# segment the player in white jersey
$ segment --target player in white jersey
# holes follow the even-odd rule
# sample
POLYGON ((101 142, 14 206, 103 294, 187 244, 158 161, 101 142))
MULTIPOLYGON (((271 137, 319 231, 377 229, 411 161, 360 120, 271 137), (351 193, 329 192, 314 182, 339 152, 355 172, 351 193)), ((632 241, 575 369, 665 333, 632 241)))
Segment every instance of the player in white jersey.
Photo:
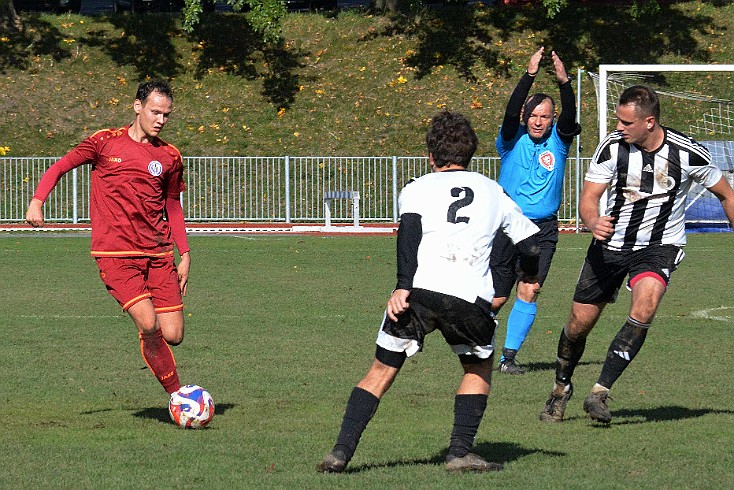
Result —
POLYGON ((468 120, 456 112, 441 112, 432 121, 426 139, 432 173, 414 180, 403 189, 399 201, 401 219, 397 239, 397 285, 389 300, 377 340, 375 359, 365 376, 352 391, 335 446, 317 467, 320 472, 342 472, 352 458, 362 433, 377 409, 380 400, 394 381, 406 358, 421 350, 425 336, 435 330, 439 330, 458 357, 464 372, 455 400, 453 429, 446 464, 448 471, 489 471, 502 469, 502 464, 488 462, 470 451, 487 404, 491 378, 495 321, 490 309, 494 293, 489 260, 494 237, 500 229, 516 243, 521 254, 520 265, 527 281, 537 280, 539 250, 534 235, 539 229, 521 211, 496 182, 467 168, 477 147, 477 137, 468 120))
POLYGON ((612 417, 607 402, 609 390, 640 350, 672 274, 684 257, 683 248, 685 241, 684 210, 686 195, 693 180, 718 196, 728 220, 734 225, 734 193, 719 169, 712 164, 709 152, 691 138, 659 124, 660 108, 656 93, 648 87, 639 85, 628 88, 622 93, 617 108, 617 129, 602 141, 596 151, 586 175, 580 203, 580 217, 593 236, 576 288, 569 320, 561 333, 558 345, 555 383, 540 417, 542 421, 562 421, 565 407, 573 392, 571 378, 584 350, 586 339, 607 304, 615 301, 618 292, 626 277, 631 296, 629 315, 610 345, 598 380, 583 404, 584 409, 594 421, 609 423, 612 417), (607 189, 609 194, 604 215, 600 215, 599 202, 607 189))

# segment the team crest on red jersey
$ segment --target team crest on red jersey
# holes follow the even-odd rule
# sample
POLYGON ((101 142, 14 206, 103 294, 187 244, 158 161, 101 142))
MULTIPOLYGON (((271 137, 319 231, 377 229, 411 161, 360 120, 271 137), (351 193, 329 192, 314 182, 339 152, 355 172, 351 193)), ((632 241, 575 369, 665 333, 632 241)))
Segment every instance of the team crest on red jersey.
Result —
POLYGON ((156 177, 161 175, 163 169, 162 164, 158 161, 154 160, 149 163, 148 168, 149 172, 151 175, 156 177))
POLYGON ((555 164, 555 157, 551 151, 546 151, 541 153, 539 157, 539 164, 549 171, 553 171, 555 164))

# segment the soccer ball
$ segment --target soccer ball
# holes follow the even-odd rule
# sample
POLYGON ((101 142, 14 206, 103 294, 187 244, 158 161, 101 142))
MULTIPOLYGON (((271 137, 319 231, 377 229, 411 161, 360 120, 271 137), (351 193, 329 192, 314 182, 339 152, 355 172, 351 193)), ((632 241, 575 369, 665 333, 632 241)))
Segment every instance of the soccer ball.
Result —
POLYGON ((171 394, 169 405, 169 413, 174 423, 183 428, 204 428, 212 419, 215 412, 215 407, 213 399, 208 391, 197 385, 187 385, 182 387, 177 391, 171 394))

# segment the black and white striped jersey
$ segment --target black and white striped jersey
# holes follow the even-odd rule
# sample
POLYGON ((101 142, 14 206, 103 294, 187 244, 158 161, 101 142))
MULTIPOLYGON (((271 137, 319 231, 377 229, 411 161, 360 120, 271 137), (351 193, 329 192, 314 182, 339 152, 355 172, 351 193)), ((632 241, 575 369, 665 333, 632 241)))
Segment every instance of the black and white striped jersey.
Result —
POLYGON ((663 128, 665 135, 663 144, 654 152, 647 152, 625 142, 620 132, 611 132, 598 146, 584 180, 610 185, 605 214, 616 219, 614 235, 602 245, 612 250, 637 250, 649 245, 664 244, 684 245, 686 241, 685 230, 685 208, 686 196, 693 181, 707 188, 717 183, 722 176, 721 170, 712 164, 709 151, 690 137, 670 128, 663 128))
POLYGON ((538 227, 523 215, 516 203, 509 198, 499 184, 479 173, 462 170, 448 170, 425 175, 406 185, 399 196, 399 207, 401 216, 408 214, 420 216, 422 234, 417 251, 417 268, 413 277, 412 286, 457 297, 472 303, 479 297, 491 302, 494 291, 489 265, 489 261, 493 240, 498 230, 503 230, 515 244, 537 233, 538 227))

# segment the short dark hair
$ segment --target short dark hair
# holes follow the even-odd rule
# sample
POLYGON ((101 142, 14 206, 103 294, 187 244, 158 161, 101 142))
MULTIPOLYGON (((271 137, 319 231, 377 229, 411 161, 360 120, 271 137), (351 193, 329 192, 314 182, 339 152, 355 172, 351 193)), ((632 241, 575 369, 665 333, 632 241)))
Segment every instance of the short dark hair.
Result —
POLYGON ((555 110, 555 103, 554 99, 550 96, 544 93, 537 93, 527 98, 523 108, 522 119, 523 123, 527 124, 530 117, 535 108, 539 105, 546 100, 550 101, 553 113, 555 110))
POLYGON ((624 90, 619 99, 618 105, 634 104, 638 113, 645 117, 650 116, 654 117, 656 121, 659 121, 660 113, 660 106, 658 97, 655 91, 650 87, 642 85, 635 85, 624 90))
POLYGON ((167 82, 160 80, 153 80, 149 81, 146 81, 139 84, 136 95, 136 100, 139 100, 144 103, 151 93, 157 92, 173 101, 173 93, 171 87, 167 82))
POLYGON ((468 119, 458 112, 444 111, 434 116, 426 135, 426 142, 428 151, 433 157, 434 164, 440 168, 453 163, 467 168, 478 146, 478 138, 468 119))

